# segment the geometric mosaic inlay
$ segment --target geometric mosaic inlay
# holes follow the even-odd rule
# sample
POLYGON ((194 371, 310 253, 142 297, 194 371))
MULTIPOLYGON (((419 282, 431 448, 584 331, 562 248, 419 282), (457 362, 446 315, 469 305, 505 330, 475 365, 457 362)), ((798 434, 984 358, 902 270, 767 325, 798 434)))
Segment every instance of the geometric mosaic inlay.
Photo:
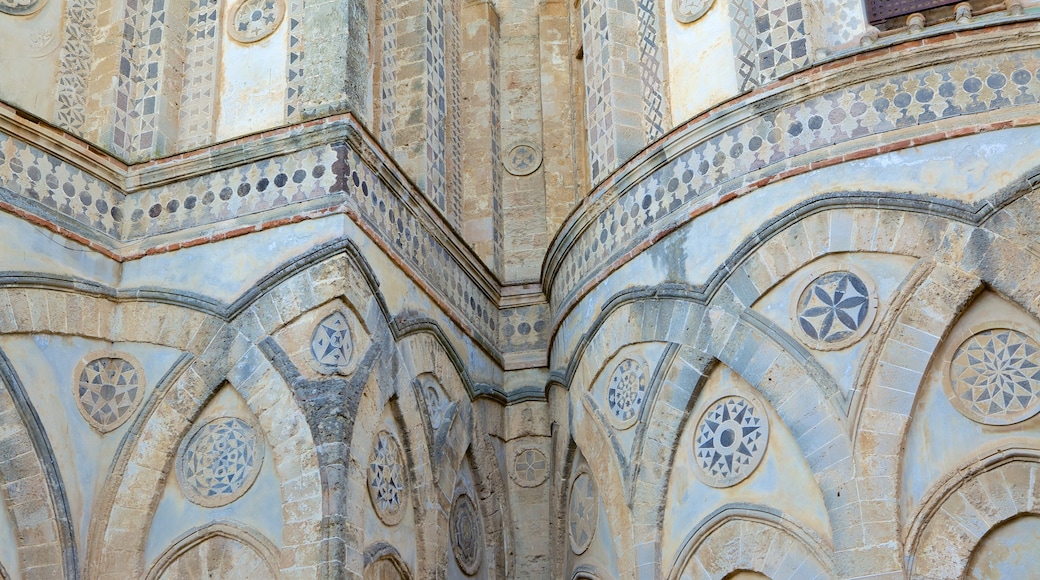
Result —
POLYGON ((459 567, 468 575, 474 575, 479 569, 482 559, 482 540, 479 521, 475 505, 469 495, 461 494, 456 499, 451 516, 451 538, 454 554, 459 567))
POLYGON ((521 487, 536 487, 545 481, 548 476, 548 460, 543 452, 537 449, 531 448, 518 451, 514 458, 513 480, 521 487))
POLYGON ((632 359, 624 359, 615 369, 610 378, 607 395, 608 405, 613 415, 625 428, 632 425, 637 417, 643 403, 647 386, 646 370, 643 365, 632 359))
POLYGON ((186 497, 192 502, 205 507, 217 507, 229 504, 243 495, 249 488, 259 473, 264 453, 264 446, 256 430, 250 423, 234 417, 219 417, 195 427, 186 439, 177 460, 177 475, 180 486, 186 497))
POLYGON ((243 43, 250 43, 259 41, 271 35, 277 28, 284 17, 285 7, 281 0, 242 0, 233 10, 231 19, 228 24, 228 33, 233 39, 243 43))
POLYGON ((346 367, 351 363, 353 351, 353 344, 349 325, 343 313, 336 312, 321 321, 313 332, 311 347, 312 353, 318 363, 326 367, 330 367, 334 370, 346 367))
POLYGON ((368 484, 370 501, 378 517, 389 526, 397 525, 403 517, 406 498, 405 490, 405 469, 401 449, 395 438, 386 430, 379 432, 375 440, 369 465, 368 484))
POLYGON ((994 328, 977 333, 963 342, 955 353, 950 365, 950 386, 953 392, 951 401, 956 409, 969 418, 985 424, 1007 425, 1019 422, 1036 415, 1040 408, 1040 345, 1030 337, 1018 331, 1005 328, 994 328))
POLYGON ((591 543, 596 530, 599 514, 599 507, 597 493, 594 482, 588 473, 582 473, 572 482, 569 499, 568 522, 569 538, 572 550, 576 554, 582 554, 587 550, 591 543))
POLYGON ((15 15, 26 15, 34 13, 42 8, 46 0, 0 0, 0 13, 15 15))
POLYGON ((130 362, 122 358, 101 357, 93 360, 83 366, 79 374, 76 390, 76 401, 81 414, 93 428, 102 433, 115 429, 126 421, 142 400, 143 378, 137 368, 130 362))
POLYGON ((859 338, 869 327, 868 315, 871 311, 871 293, 863 279, 849 271, 836 271, 821 276, 812 281, 799 298, 797 305, 797 327, 804 335, 810 347, 825 346, 833 348, 845 346, 859 338))
POLYGON ((749 400, 739 396, 727 396, 712 404, 700 420, 695 444, 698 474, 703 482, 714 487, 728 487, 738 483, 750 475, 761 461, 768 441, 768 423, 765 417, 759 414, 749 400))

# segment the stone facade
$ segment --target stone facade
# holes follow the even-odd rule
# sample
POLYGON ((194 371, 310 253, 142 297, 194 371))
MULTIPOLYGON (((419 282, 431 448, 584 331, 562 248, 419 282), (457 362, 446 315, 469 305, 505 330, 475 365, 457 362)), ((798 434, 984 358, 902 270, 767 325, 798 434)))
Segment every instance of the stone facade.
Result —
POLYGON ((396 578, 1024 578, 1036 573, 1040 518, 1040 2, 962 3, 870 25, 863 5, 845 0, 335 0, 0 0, 0 63, 9 78, 0 91, 0 579, 396 578))

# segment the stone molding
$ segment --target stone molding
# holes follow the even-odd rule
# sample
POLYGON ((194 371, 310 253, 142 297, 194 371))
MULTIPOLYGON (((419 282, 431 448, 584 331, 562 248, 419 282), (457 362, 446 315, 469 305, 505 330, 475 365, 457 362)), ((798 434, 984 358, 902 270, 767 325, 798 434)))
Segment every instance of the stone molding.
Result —
POLYGON ((203 526, 192 529, 182 535, 172 542, 156 560, 147 573, 146 580, 159 580, 168 566, 174 562, 178 557, 204 541, 216 537, 223 537, 240 542, 255 550, 264 560, 273 575, 278 568, 279 550, 268 539, 258 532, 238 522, 224 521, 216 521, 203 526))
MULTIPOLYGON (((970 68, 1014 55, 1040 59, 1040 32, 1027 25, 1014 24, 902 44, 806 70, 719 106, 680 126, 633 158, 598 186, 574 210, 550 244, 543 270, 543 283, 558 320, 596 284, 654 242, 710 209, 771 182, 822 167, 972 133, 1040 122, 1040 94, 1034 95, 1032 104, 1014 105, 998 103, 984 107, 987 113, 955 114, 928 120, 923 112, 913 123, 898 127, 882 118, 862 136, 821 140, 811 134, 831 127, 826 111, 818 115, 821 126, 815 130, 803 110, 812 103, 833 102, 844 93, 860 97, 882 83, 899 85, 901 78, 942 65, 970 68), (758 160, 750 147, 758 129, 793 130, 796 124, 799 132, 785 150, 763 143, 766 160, 758 160), (638 211, 648 219, 634 219, 614 232, 621 214, 642 203, 649 199, 649 206, 638 211), (888 145, 877 147, 875 136, 884 134, 888 145), (722 140, 742 149, 722 151, 722 140), (613 232, 606 240, 600 234, 608 229, 613 232), (779 126, 782 119, 791 125, 779 126)), ((1040 83, 1033 83, 1030 90, 1040 92, 1040 83)))
POLYGON ((700 565, 691 567, 693 572, 701 571, 703 580, 723 579, 736 570, 750 570, 778 580, 785 578, 825 578, 833 575, 833 564, 830 557, 830 548, 813 532, 767 507, 741 504, 720 508, 695 525, 683 542, 666 576, 670 580, 678 580, 693 561, 700 565), (739 542, 740 550, 725 549, 735 542, 739 542))

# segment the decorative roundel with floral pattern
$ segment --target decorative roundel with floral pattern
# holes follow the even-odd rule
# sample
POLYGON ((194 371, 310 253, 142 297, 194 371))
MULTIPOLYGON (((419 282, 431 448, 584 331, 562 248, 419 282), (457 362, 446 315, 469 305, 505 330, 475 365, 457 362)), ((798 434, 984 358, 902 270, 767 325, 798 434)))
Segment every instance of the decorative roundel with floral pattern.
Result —
POLYGON ((815 278, 804 288, 797 300, 795 311, 795 329, 802 341, 811 348, 818 350, 837 350, 850 346, 866 334, 872 323, 876 305, 875 294, 865 274, 844 270, 830 272, 815 278))
POLYGON ((713 4, 715 0, 673 0, 673 8, 676 20, 682 23, 691 23, 699 19, 706 14, 713 4))
POLYGON ((354 347, 350 326, 345 315, 337 311, 323 319, 313 331, 311 345, 311 352, 323 373, 328 374, 348 369, 353 361, 354 347))
POLYGON ((284 17, 285 11, 283 0, 241 0, 232 10, 232 16, 228 24, 228 33, 233 39, 243 43, 251 43, 260 41, 274 33, 284 17))
POLYGON ((766 416, 749 400, 740 396, 726 396, 709 405, 697 425, 695 448, 698 477, 705 483, 713 487, 729 487, 746 479, 760 463, 765 451, 768 440, 768 422, 766 416))
POLYGON ((962 342, 954 354, 950 363, 947 388, 950 401, 959 412, 972 420, 988 425, 1010 425, 1034 417, 1040 410, 1040 345, 1029 335, 1014 329, 997 327, 977 332, 962 342))

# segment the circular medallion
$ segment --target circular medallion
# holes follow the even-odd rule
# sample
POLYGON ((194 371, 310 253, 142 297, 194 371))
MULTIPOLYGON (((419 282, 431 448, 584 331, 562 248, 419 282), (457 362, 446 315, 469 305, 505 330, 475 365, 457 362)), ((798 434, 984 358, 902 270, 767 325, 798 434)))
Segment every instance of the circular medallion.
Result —
POLYGON ((962 343, 954 354, 949 368, 948 393, 951 402, 957 410, 970 419, 988 425, 1007 425, 1017 423, 1033 417, 1040 409, 1040 344, 1024 333, 1008 328, 993 328, 975 333, 962 343))
POLYGON ((868 284, 866 276, 846 270, 827 273, 814 279, 800 293, 795 309, 796 327, 801 339, 808 347, 818 350, 838 350, 849 346, 859 340, 870 329, 876 307, 874 293, 868 284))
POLYGON ((25 16, 33 14, 39 11, 46 4, 46 0, 0 0, 0 13, 18 16, 25 16))
POLYGON ((599 516, 599 507, 596 488, 591 476, 586 471, 578 475, 572 482, 569 495, 568 524, 569 541, 573 552, 579 555, 585 552, 590 546, 597 527, 599 516))
POLYGON ((349 324, 345 315, 341 312, 335 312, 321 321, 312 333, 311 351, 322 372, 326 374, 345 370, 351 365, 353 357, 353 342, 349 324))
POLYGON ((632 426, 636 421, 645 397, 647 385, 647 371, 645 365, 632 359, 625 359, 617 365, 610 377, 607 392, 607 402, 613 417, 622 430, 632 426))
POLYGON ((405 469, 402 451, 397 441, 389 432, 384 430, 379 432, 374 442, 368 473, 368 487, 370 500, 377 515, 386 525, 391 526, 398 524, 404 516, 406 498, 405 489, 405 469))
POLYGON ((768 420, 749 400, 739 396, 726 396, 712 403, 700 418, 696 431, 695 450, 698 477, 705 483, 713 487, 730 487, 746 479, 760 463, 765 451, 768 440, 768 420))
POLYGON ((264 446, 254 425, 242 419, 233 417, 219 417, 195 426, 183 440, 177 459, 177 472, 178 482, 185 496, 192 502, 204 507, 217 507, 229 504, 243 495, 255 480, 260 470, 264 454, 264 446))
POLYGON ((145 381, 139 363, 131 362, 132 358, 124 354, 112 354, 81 362, 75 372, 74 394, 78 409, 86 421, 96 430, 101 433, 106 433, 115 429, 127 421, 140 405, 144 394, 145 381))
POLYGON ((517 176, 524 176, 529 175, 535 171, 540 167, 542 160, 540 152, 537 148, 532 145, 526 144, 518 144, 509 151, 506 157, 504 165, 507 171, 511 174, 517 176))
POLYGON ((519 450, 514 456, 512 476, 517 485, 528 488, 540 486, 548 477, 548 460, 543 452, 534 448, 519 450))
POLYGON ((475 575, 479 569, 482 559, 482 539, 480 522, 475 505, 468 494, 460 494, 456 499, 452 507, 451 520, 451 538, 454 555, 459 566, 466 575, 475 575))
POLYGON ((673 7, 676 20, 682 23, 691 23, 699 19, 706 14, 713 4, 715 0, 674 0, 673 7))
POLYGON ((280 24, 284 16, 285 8, 282 0, 241 0, 232 10, 232 16, 228 24, 228 33, 234 40, 244 43, 252 43, 260 41, 274 33, 280 24))

